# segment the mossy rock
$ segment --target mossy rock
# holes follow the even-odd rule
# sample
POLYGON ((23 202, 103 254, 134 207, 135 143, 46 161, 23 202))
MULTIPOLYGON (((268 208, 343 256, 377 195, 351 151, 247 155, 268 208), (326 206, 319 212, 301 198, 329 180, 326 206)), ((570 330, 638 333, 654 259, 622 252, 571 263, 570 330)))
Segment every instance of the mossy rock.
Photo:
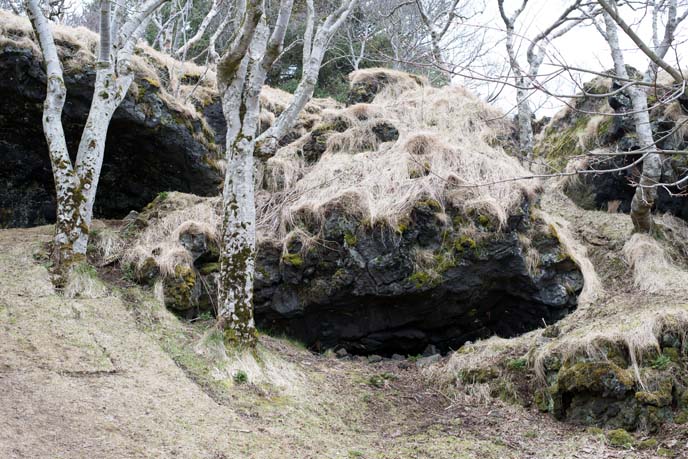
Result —
POLYGON ((196 282, 197 278, 195 270, 191 266, 181 265, 175 266, 175 275, 166 277, 163 283, 165 301, 165 305, 169 308, 179 311, 185 311, 196 306, 197 300, 196 282))
POLYGON ((685 409, 680 412, 674 417, 674 423, 681 425, 688 424, 688 409, 685 409))
POLYGON ((137 266, 134 270, 134 273, 136 281, 141 284, 148 285, 152 284, 159 275, 160 274, 160 270, 154 258, 152 257, 147 257, 141 265, 137 266))
POLYGON ((607 441, 609 445, 614 447, 621 448, 630 448, 634 443, 634 439, 632 435, 623 429, 618 429, 607 432, 607 441))
POLYGON ((646 405, 649 405, 657 407, 662 407, 669 406, 672 402, 673 398, 672 394, 673 386, 673 382, 669 379, 665 379, 659 383, 659 389, 655 391, 638 391, 635 395, 636 400, 646 405))
POLYGON ((560 369, 558 377, 558 391, 562 393, 588 392, 599 394, 603 396, 623 397, 628 392, 634 388, 635 382, 630 372, 611 362, 580 362, 570 366, 565 366, 560 369))

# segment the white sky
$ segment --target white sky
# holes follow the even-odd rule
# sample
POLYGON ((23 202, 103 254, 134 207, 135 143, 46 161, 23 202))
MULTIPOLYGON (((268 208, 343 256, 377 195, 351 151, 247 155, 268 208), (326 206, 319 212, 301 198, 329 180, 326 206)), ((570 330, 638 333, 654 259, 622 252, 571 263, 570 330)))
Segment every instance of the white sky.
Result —
MULTIPOLYGON (((568 65, 602 72, 613 67, 608 46, 595 27, 589 26, 574 29, 567 34, 555 40, 548 49, 549 54, 565 60, 568 65)), ((532 37, 552 23, 569 2, 561 0, 531 0, 517 22, 517 34, 532 37)), ((625 51, 626 63, 637 68, 642 72, 646 69, 648 61, 637 46, 619 29, 621 44, 625 51)), ((499 14, 497 0, 486 0, 485 19, 490 19, 493 27, 503 29, 504 25, 499 14)), ((496 103, 505 111, 511 110, 515 103, 515 91, 507 88, 496 103)), ((564 106, 560 101, 550 99, 537 113, 538 116, 551 115, 564 106)), ((635 29, 649 44, 652 36, 649 16, 635 29)), ((688 23, 683 23, 680 31, 677 50, 679 55, 688 53, 688 45, 680 42, 686 38, 686 27, 688 23)), ((565 78, 552 85, 551 90, 560 86, 560 92, 569 93, 575 88, 570 78, 565 78)), ((641 19, 642 14, 624 11, 624 19, 628 22, 641 19)), ((507 13, 520 4, 522 0, 506 0, 507 13)), ((506 59, 506 52, 503 40, 495 49, 506 59)), ((592 79, 594 75, 578 73, 577 78, 584 82, 592 79)), ((528 43, 523 43, 521 64, 526 66, 525 53, 528 43)), ((541 96, 533 98, 535 106, 540 105, 545 99, 541 96)), ((541 73, 548 73, 553 67, 542 64, 541 73)), ((674 61, 673 56, 667 56, 667 60, 674 61)), ((502 35, 496 30, 495 34, 502 35)))

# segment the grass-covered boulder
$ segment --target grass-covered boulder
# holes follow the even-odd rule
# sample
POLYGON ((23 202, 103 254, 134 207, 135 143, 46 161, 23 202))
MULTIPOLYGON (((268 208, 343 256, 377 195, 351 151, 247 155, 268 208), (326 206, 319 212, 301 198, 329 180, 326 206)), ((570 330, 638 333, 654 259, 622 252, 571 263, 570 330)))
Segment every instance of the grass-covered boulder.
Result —
MULTIPOLYGON (((355 353, 420 353, 430 343, 444 350, 460 346, 463 342, 496 334, 513 336, 563 317, 575 309, 583 283, 581 272, 553 222, 537 209, 540 186, 534 182, 508 180, 527 173, 516 160, 496 146, 495 138, 505 129, 499 113, 459 87, 439 89, 414 84, 389 86, 369 103, 324 110, 313 129, 258 166, 258 252, 255 279, 255 318, 259 327, 290 335, 319 350, 342 346, 355 353)), ((170 260, 183 250, 205 283, 204 268, 178 238, 186 221, 219 224, 216 200, 197 200, 172 192, 165 201, 157 200, 139 217, 149 224, 134 236, 129 263, 140 264, 152 256, 161 266, 161 275, 176 275, 170 260)))

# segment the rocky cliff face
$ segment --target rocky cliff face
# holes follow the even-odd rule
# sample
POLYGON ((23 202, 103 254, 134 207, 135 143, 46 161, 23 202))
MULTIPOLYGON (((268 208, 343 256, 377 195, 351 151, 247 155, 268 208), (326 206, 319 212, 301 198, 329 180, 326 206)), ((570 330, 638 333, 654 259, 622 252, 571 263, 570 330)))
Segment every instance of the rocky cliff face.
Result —
MULTIPOLYGON (((582 175, 567 184, 567 194, 579 205, 590 210, 596 209, 629 212, 634 190, 633 184, 638 182, 642 169, 641 164, 635 164, 642 155, 632 153, 640 149, 632 115, 622 115, 632 111, 630 99, 623 92, 607 98, 590 96, 572 100, 572 108, 567 108, 555 115, 539 137, 536 149, 555 169, 562 171, 572 157, 579 167, 599 170, 616 169, 610 173, 582 175), (584 162, 579 157, 593 150, 597 156, 584 162), (628 155, 618 155, 626 151, 628 155)), ((648 99, 649 103, 653 133, 659 148, 670 150, 681 150, 688 147, 688 130, 683 125, 688 118, 688 100, 679 99, 667 105, 659 103, 667 94, 653 94, 648 99)), ((688 219, 688 201, 681 197, 683 190, 675 188, 660 188, 655 209, 660 212, 669 212, 683 219, 688 219)), ((664 163, 662 181, 670 183, 686 175, 688 167, 685 156, 675 155, 667 157, 664 163)), ((615 90, 611 79, 599 77, 585 84, 586 91, 591 94, 604 94, 615 90)), ((629 67, 630 75, 639 75, 635 69, 629 67)))
MULTIPOLYGON (((215 162, 216 154, 213 134, 199 117, 169 102, 161 93, 160 82, 152 78, 139 76, 129 93, 113 117, 108 133, 104 163, 94 210, 98 218, 121 218, 131 210, 142 208, 160 192, 174 190, 204 195, 216 195, 221 181, 215 162)), ((5 43, 0 46, 0 180, 3 184, 0 194, 0 227, 21 227, 45 224, 55 220, 54 188, 46 144, 42 129, 42 105, 45 97, 46 79, 42 62, 31 49, 5 43)), ((91 101, 95 74, 91 63, 66 72, 67 98, 62 118, 69 149, 75 154, 91 101)), ((61 53, 68 52, 67 45, 62 44, 61 53)))
MULTIPOLYGON (((369 226, 334 208, 327 218, 326 242, 306 247, 297 240, 284 244, 269 237, 259 239, 255 286, 255 316, 259 328, 294 337, 318 350, 342 347, 353 353, 417 354, 431 343, 444 351, 459 348, 464 342, 494 335, 510 337, 560 319, 575 309, 577 296, 583 286, 583 278, 575 262, 557 238, 556 230, 539 219, 526 202, 517 214, 511 216, 507 227, 499 229, 479 214, 465 215, 454 209, 444 213, 436 201, 418 201, 409 219, 395 229, 369 226), (419 256, 425 258, 419 268, 419 256), (473 227, 469 236, 465 229, 473 227)), ((162 276, 165 300, 168 307, 189 318, 211 310, 218 301, 214 293, 219 269, 217 244, 202 225, 186 224, 174 234, 190 260, 168 276, 162 276)), ((216 200, 205 200, 175 193, 153 203, 132 223, 133 227, 155 227, 165 216, 194 207, 218 210, 216 200)), ((138 265, 137 276, 143 283, 151 283, 160 276, 153 249, 146 261, 138 265)))

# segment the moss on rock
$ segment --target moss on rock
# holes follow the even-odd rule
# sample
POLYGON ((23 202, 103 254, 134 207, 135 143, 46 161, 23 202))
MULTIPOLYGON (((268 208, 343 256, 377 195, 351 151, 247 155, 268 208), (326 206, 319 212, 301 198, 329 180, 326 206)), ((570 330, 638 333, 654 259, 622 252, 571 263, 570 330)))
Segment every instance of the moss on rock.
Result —
POLYGON ((630 372, 611 362, 580 362, 570 366, 565 366, 560 369, 558 380, 558 391, 563 392, 587 392, 598 393, 603 396, 622 396, 633 389, 635 382, 630 372))
POLYGON ((617 429, 611 431, 607 433, 607 440, 609 445, 614 447, 623 448, 628 448, 632 446, 634 442, 633 436, 624 429, 617 429))

